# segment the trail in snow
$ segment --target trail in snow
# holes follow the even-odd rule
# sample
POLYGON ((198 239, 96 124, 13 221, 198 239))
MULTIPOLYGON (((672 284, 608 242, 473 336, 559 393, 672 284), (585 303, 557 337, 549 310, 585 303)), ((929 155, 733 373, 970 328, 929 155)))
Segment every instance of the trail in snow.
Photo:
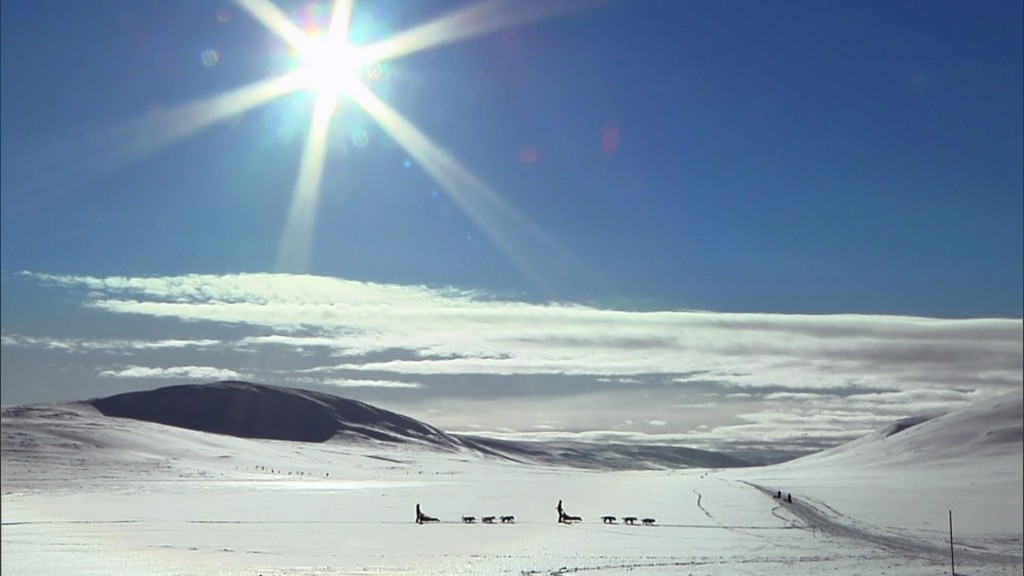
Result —
MULTIPOLYGON (((855 521, 833 509, 826 504, 807 497, 800 497, 784 504, 783 508, 805 523, 808 527, 836 537, 848 538, 862 541, 894 553, 921 558, 933 558, 949 554, 948 539, 941 545, 887 532, 880 528, 869 526, 859 527, 855 521)), ((955 550, 955 556, 959 559, 1015 565, 1020 564, 1020 558, 1015 556, 972 549, 955 550)), ((752 483, 744 482, 771 497, 775 495, 777 491, 752 483)))

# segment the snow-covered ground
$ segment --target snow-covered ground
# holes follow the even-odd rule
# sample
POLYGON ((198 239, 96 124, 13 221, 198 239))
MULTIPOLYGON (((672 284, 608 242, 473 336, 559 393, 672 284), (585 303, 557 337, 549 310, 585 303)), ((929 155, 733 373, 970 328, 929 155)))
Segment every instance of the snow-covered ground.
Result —
POLYGON ((1016 393, 888 435, 881 433, 831 451, 781 465, 761 468, 663 471, 593 471, 512 463, 471 453, 434 450, 421 446, 367 442, 301 443, 235 438, 104 416, 85 404, 5 408, 3 413, 2 506, 2 575, 71 574, 177 575, 418 574, 850 574, 933 575, 950 573, 949 517, 952 512, 957 575, 1024 574, 1022 394, 1016 393), (584 521, 570 525, 557 523, 557 501, 584 521), (441 523, 418 525, 413 521, 416 503, 441 523), (623 516, 655 517, 654 526, 624 525, 623 516), (515 523, 482 524, 481 517, 515 515, 515 523), (614 525, 601 522, 604 514, 618 517, 614 525), (462 523, 463 515, 477 516, 475 524, 462 523), (784 501, 771 497, 781 489, 784 501))

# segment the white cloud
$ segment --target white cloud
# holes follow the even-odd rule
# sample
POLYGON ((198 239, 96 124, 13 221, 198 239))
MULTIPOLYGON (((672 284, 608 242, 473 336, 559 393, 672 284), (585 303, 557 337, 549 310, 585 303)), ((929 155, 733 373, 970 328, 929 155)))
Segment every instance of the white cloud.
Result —
POLYGON ((0 341, 3 346, 20 347, 36 347, 54 350, 63 350, 71 352, 89 352, 98 351, 122 353, 135 351, 189 348, 207 348, 222 344, 219 340, 206 339, 190 340, 174 339, 152 340, 95 340, 29 337, 4 335, 0 341))
POLYGON ((205 366, 146 367, 142 366, 128 366, 118 370, 105 370, 100 372, 100 376, 118 378, 184 378, 207 381, 212 380, 235 380, 244 378, 241 374, 232 370, 205 366))
POLYGON ((0 346, 9 347, 40 348, 54 350, 72 350, 76 348, 77 343, 71 340, 44 338, 29 337, 12 335, 5 335, 0 338, 0 346))
POLYGON ((158 321, 184 322, 205 336, 218 329, 218 338, 131 340, 61 340, 4 334, 3 347, 57 350, 179 350, 182 368, 128 368, 102 371, 108 377, 223 379, 270 373, 279 381, 372 389, 413 388, 464 396, 483 381, 518 400, 499 407, 468 401, 464 410, 449 411, 450 397, 438 423, 449 426, 457 420, 512 429, 613 430, 625 420, 665 429, 665 433, 736 439, 747 437, 774 439, 857 433, 895 416, 952 409, 1022 385, 1022 319, 939 319, 897 316, 839 315, 800 315, 682 311, 635 312, 568 304, 541 304, 493 299, 482 293, 450 289, 379 284, 313 276, 276 274, 194 275, 150 278, 64 276, 24 273, 39 282, 72 290, 91 310, 158 321), (246 364, 212 361, 201 355, 224 349, 248 351, 246 364), (506 420, 502 410, 530 416, 506 420), (253 364, 265 361, 273 366, 260 372, 253 364), (557 394, 567 395, 559 403, 545 403, 557 394), (697 389, 714 393, 678 396, 697 389))
POLYGON ((571 305, 548 305, 490 300, 471 292, 413 286, 383 285, 332 278, 280 274, 198 275, 145 278, 34 275, 38 280, 89 290, 87 305, 114 313, 244 325, 277 331, 275 335, 242 338, 240 345, 276 344, 295 347, 321 346, 362 354, 397 349, 413 351, 417 357, 338 366, 344 368, 411 374, 561 374, 626 379, 638 374, 694 374, 690 379, 727 381, 741 386, 794 385, 824 389, 849 386, 853 380, 862 386, 915 387, 939 381, 967 386, 1010 387, 1021 383, 1022 322, 1017 319, 950 320, 892 316, 743 314, 684 311, 632 312, 571 305))
POLYGON ((325 385, 343 388, 387 388, 414 389, 423 388, 422 384, 415 382, 409 382, 382 380, 337 379, 327 379, 319 382, 325 385))
POLYGON ((240 339, 237 344, 241 347, 257 347, 265 345, 276 345, 295 348, 314 348, 318 347, 334 349, 342 348, 339 339, 333 337, 323 336, 303 336, 279 334, 256 336, 251 336, 240 339))

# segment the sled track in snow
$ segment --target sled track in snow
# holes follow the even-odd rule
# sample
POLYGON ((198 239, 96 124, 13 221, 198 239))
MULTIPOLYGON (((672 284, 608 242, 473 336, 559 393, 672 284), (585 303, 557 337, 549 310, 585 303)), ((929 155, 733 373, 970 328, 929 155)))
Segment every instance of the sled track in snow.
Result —
POLYGON ((697 496, 696 505, 703 513, 706 516, 710 519, 715 520, 714 518, 702 504, 702 494, 695 489, 693 491, 697 496))
MULTIPOLYGON (((812 528, 833 536, 863 541, 891 552, 924 559, 949 556, 948 539, 941 545, 886 532, 882 529, 868 526, 861 527, 856 525, 855 521, 843 515, 826 504, 805 497, 781 504, 788 511, 812 528)), ((982 562, 1015 565, 1021 565, 1022 561, 1021 557, 1011 555, 966 548, 958 546, 956 550, 956 559, 967 559, 982 562)), ((776 491, 756 484, 744 482, 771 497, 776 496, 776 491)))

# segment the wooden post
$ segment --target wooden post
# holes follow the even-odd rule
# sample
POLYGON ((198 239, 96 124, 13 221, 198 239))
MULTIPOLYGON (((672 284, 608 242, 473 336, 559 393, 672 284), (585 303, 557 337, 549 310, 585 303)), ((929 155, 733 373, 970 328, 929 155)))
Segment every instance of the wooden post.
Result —
POLYGON ((955 575, 954 551, 953 544, 952 514, 950 509, 949 514, 950 543, 951 574, 955 575))

